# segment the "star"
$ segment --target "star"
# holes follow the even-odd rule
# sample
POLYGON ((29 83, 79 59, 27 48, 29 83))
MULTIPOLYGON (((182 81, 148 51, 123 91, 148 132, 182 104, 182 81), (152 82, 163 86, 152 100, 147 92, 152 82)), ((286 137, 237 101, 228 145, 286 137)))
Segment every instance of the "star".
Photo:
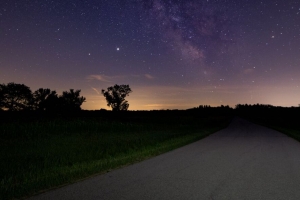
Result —
MULTIPOLYGON (((108 84, 126 83, 137 93, 149 89, 150 93, 157 90, 164 93, 167 89, 176 90, 176 95, 156 98, 152 101, 169 101, 167 105, 177 105, 176 100, 184 98, 186 107, 180 105, 181 108, 188 108, 203 102, 216 105, 222 97, 231 107, 244 102, 248 96, 247 91, 252 89, 260 94, 253 103, 269 102, 287 106, 300 104, 299 99, 300 79, 286 81, 287 77, 300 77, 300 72, 297 68, 300 64, 296 51, 299 50, 300 45, 298 25, 296 17, 300 17, 300 6, 295 3, 281 4, 271 0, 257 2, 246 0, 218 1, 214 0, 154 0, 148 1, 142 0, 128 1, 124 5, 121 0, 111 1, 90 1, 89 5, 82 1, 59 1, 54 5, 71 12, 54 13, 52 1, 24 1, 22 5, 32 8, 30 13, 24 12, 24 19, 32 19, 27 23, 14 23, 22 9, 17 0, 10 0, 15 3, 5 5, 0 14, 1 19, 7 28, 0 31, 1 45, 5 47, 6 53, 0 55, 0 69, 4 69, 7 74, 0 73, 0 81, 26 83, 28 87, 40 84, 46 87, 66 90, 59 81, 53 81, 52 76, 64 69, 67 78, 60 81, 84 80, 92 76, 95 81, 89 81, 93 88, 106 86, 97 86, 97 80, 108 84), (284 102, 279 95, 281 86, 286 89, 285 93, 290 100, 284 102), (212 85, 216 85, 213 95, 206 96, 212 85), (196 90, 193 100, 188 99, 190 90, 196 90), (32 78, 43 74, 47 74, 47 80, 32 78), (156 78, 149 82, 145 74, 150 74, 156 78), (52 14, 42 15, 44 10, 52 14), (51 63, 56 63, 56 67, 50 67, 51 63), (15 70, 10 66, 18 66, 15 70), (82 66, 86 66, 86 70, 82 70, 82 66)), ((82 108, 96 110, 106 106, 105 101, 99 101, 89 94, 90 87, 78 81, 70 86, 81 90, 87 99, 82 108)), ((147 109, 148 100, 137 95, 134 101, 138 104, 131 104, 130 109, 147 109)))

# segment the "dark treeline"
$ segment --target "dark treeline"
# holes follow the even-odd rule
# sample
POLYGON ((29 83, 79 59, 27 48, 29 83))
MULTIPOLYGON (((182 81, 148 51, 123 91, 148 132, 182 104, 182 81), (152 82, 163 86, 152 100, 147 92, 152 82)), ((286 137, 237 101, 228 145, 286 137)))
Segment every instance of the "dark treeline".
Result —
POLYGON ((235 108, 236 114, 241 115, 248 115, 267 114, 277 114, 275 115, 284 114, 289 114, 296 113, 300 111, 300 106, 298 107, 287 107, 275 106, 267 104, 252 104, 254 105, 248 104, 239 104, 235 106, 235 108))
POLYGON ((300 107, 285 107, 275 106, 267 104, 238 104, 233 108, 228 107, 230 106, 211 107, 208 105, 201 105, 195 108, 189 109, 190 111, 204 113, 226 114, 230 114, 234 116, 238 116, 244 118, 254 121, 261 122, 268 124, 274 124, 278 123, 280 124, 284 124, 288 126, 293 126, 300 125, 299 121, 300 117, 300 107))
POLYGON ((201 118, 206 118, 220 116, 239 116, 243 118, 263 121, 268 122, 291 124, 292 125, 299 124, 300 114, 300 107, 278 107, 270 105, 258 104, 253 105, 243 104, 238 104, 233 108, 226 106, 212 107, 208 105, 201 105, 197 107, 185 110, 163 110, 141 111, 136 111, 116 112, 104 110, 105 109, 90 111, 86 110, 82 110, 79 112, 46 112, 48 111, 38 112, 35 110, 28 110, 20 112, 0 112, 0 118, 1 122, 29 121, 59 119, 66 120, 79 119, 94 119, 104 121, 118 121, 123 123, 132 122, 149 121, 149 122, 160 119, 162 124, 166 121, 171 120, 175 122, 183 117, 193 117, 194 119, 201 118))
POLYGON ((235 115, 254 121, 272 125, 280 124, 284 124, 285 126, 292 127, 298 126, 300 125, 299 121, 300 117, 300 106, 298 107, 284 107, 268 105, 260 104, 248 105, 250 104, 238 104, 235 108, 235 115))
MULTIPOLYGON (((106 116, 106 118, 118 118, 127 119, 139 118, 139 116, 154 115, 164 115, 168 116, 173 115, 186 115, 186 114, 203 117, 206 116, 219 114, 220 115, 235 115, 248 118, 260 117, 263 118, 274 118, 274 116, 280 116, 280 120, 291 118, 292 121, 299 119, 300 107, 280 107, 264 104, 239 104, 232 108, 227 105, 222 105, 218 107, 212 107, 209 105, 200 105, 197 107, 185 110, 167 110, 145 111, 134 111, 118 113, 110 112, 103 109, 95 111, 85 111, 81 110, 82 103, 85 102, 85 97, 80 96, 80 90, 69 89, 69 91, 65 91, 60 95, 57 94, 55 90, 41 88, 33 92, 25 84, 17 84, 12 82, 7 84, 0 84, 0 111, 23 111, 17 113, 22 119, 26 116, 35 116, 38 118, 48 116, 52 117, 63 116, 68 117, 72 116, 77 117, 86 116, 84 117, 106 116), (82 111, 75 114, 74 111, 82 111)), ((15 112, 2 112, 2 116, 4 115, 9 118, 16 118, 15 112)))
POLYGON ((0 84, 0 110, 11 111, 37 111, 60 112, 79 111, 83 102, 85 102, 85 98, 80 95, 80 90, 69 89, 71 90, 65 91, 60 95, 57 94, 55 90, 40 88, 33 93, 29 87, 23 84, 19 84, 11 82, 7 84, 0 84))
POLYGON ((278 130, 284 132, 289 135, 292 133, 297 132, 297 134, 291 137, 295 138, 300 141, 299 133, 300 127, 300 105, 297 107, 286 107, 276 106, 265 104, 256 104, 252 105, 246 104, 238 104, 234 109, 235 115, 259 124, 273 128, 278 130))

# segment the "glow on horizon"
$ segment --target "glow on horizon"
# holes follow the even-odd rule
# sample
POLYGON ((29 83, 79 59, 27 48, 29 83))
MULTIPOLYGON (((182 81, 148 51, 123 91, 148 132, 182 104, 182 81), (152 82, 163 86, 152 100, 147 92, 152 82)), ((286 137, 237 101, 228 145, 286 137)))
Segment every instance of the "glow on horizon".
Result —
POLYGON ((219 106, 226 105, 233 107, 237 104, 269 104, 277 106, 297 106, 300 102, 300 58, 299 54, 300 38, 299 30, 300 22, 300 14, 295 10, 300 4, 296 1, 290 2, 237 0, 227 1, 208 1, 198 2, 194 0, 156 0, 152 3, 145 1, 126 1, 122 0, 106 1, 92 1, 88 3, 84 1, 24 1, 10 0, 2 5, 1 18, 0 45, 2 50, 0 56, 0 83, 22 83, 28 86, 34 91, 39 88, 49 88, 59 93, 71 89, 80 89, 86 101, 81 108, 89 110, 109 109, 100 90, 116 84, 129 84, 133 91, 128 98, 130 110, 185 109, 203 105, 219 106))
MULTIPOLYGON (((238 104, 269 104, 275 106, 279 106, 288 107, 295 106, 297 107, 300 101, 297 93, 297 89, 287 87, 276 88, 278 87, 270 88, 259 88, 255 90, 245 87, 235 87, 221 88, 207 87, 199 89, 189 89, 170 87, 163 87, 158 86, 154 87, 146 87, 134 88, 130 96, 125 99, 130 103, 129 110, 151 110, 174 109, 184 110, 202 105, 209 105, 213 107, 224 105, 228 105, 233 108, 238 104), (292 93, 295 95, 290 95, 292 93)), ((111 108, 106 106, 106 101, 102 95, 95 94, 91 94, 86 96, 87 100, 82 106, 83 109, 88 110, 98 110, 102 108, 109 110, 111 108)))

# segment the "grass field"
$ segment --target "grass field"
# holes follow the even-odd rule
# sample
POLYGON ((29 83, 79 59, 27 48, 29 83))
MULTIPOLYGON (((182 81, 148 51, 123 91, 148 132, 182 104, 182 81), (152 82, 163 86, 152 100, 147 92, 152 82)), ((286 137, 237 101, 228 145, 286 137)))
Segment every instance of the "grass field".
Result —
POLYGON ((48 189, 75 182, 81 179, 142 160, 171 150, 200 139, 214 132, 227 126, 231 120, 231 115, 202 115, 175 111, 173 112, 129 112, 116 115, 110 112, 83 116, 63 117, 23 117, 11 116, 4 122, 0 123, 0 195, 1 199, 19 198, 35 194, 48 189))
POLYGON ((249 120, 253 122, 273 129, 283 133, 299 141, 300 143, 300 108, 290 108, 284 109, 280 108, 276 108, 269 111, 264 110, 250 113, 244 113, 244 114, 240 116, 242 117, 249 120))
POLYGON ((283 122, 277 122, 277 123, 273 121, 268 121, 264 119, 252 119, 251 121, 258 124, 271 128, 287 135, 288 136, 293 138, 299 141, 300 143, 300 123, 298 124, 291 124, 283 122))

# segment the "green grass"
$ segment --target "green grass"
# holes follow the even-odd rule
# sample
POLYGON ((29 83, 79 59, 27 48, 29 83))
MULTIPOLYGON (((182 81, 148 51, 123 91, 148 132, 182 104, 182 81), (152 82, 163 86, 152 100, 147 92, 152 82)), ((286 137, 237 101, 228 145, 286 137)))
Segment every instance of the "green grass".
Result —
POLYGON ((245 118, 253 122, 254 123, 273 129, 285 134, 290 137, 295 139, 300 142, 300 127, 299 118, 291 114, 289 115, 271 114, 273 115, 266 113, 268 114, 263 115, 249 116, 242 116, 245 118))
POLYGON ((273 129, 285 134, 290 137, 295 139, 300 142, 300 128, 298 128, 294 126, 289 126, 285 124, 281 124, 267 123, 260 122, 256 121, 256 123, 273 129))
POLYGON ((287 135, 299 141, 300 143, 300 129, 291 128, 279 126, 269 126, 269 127, 274 129, 287 135))
POLYGON ((175 116, 172 114, 167 116, 162 116, 158 114, 150 117, 124 117, 120 119, 105 119, 105 117, 95 117, 89 118, 83 117, 67 119, 60 118, 47 120, 40 119, 28 120, 17 120, 17 122, 9 122, 0 124, 0 199, 6 199, 19 198, 32 195, 48 189, 75 182, 79 180, 96 174, 103 173, 116 168, 143 160, 150 157, 169 151, 200 139, 214 132, 227 126, 232 118, 227 116, 221 117, 196 117, 192 115, 175 116))

